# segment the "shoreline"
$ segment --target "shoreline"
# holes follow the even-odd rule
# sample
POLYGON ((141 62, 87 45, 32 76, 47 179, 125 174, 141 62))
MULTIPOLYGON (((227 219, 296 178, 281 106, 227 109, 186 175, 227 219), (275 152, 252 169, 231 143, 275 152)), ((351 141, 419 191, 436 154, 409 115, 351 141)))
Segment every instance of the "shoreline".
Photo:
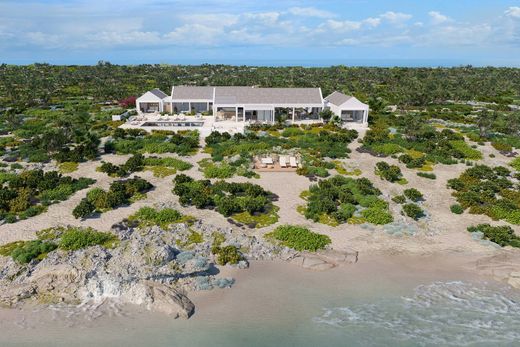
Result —
MULTIPOLYGON (((226 276, 233 276, 236 281, 232 288, 187 293, 196 306, 195 314, 188 320, 174 319, 162 313, 149 311, 142 306, 130 305, 123 306, 108 301, 96 310, 90 311, 85 307, 70 309, 28 307, 16 310, 0 309, 0 328, 7 333, 0 337, 0 344, 4 346, 32 344, 38 341, 40 346, 58 346, 74 343, 78 346, 87 346, 96 343, 101 346, 138 346, 149 341, 154 341, 148 346, 160 346, 175 340, 179 346, 191 343, 196 346, 219 341, 240 341, 243 328, 255 337, 255 346, 275 346, 274 336, 264 344, 257 341, 257 334, 265 334, 274 329, 294 329, 303 324, 310 324, 327 309, 343 305, 364 305, 381 301, 385 302, 411 296, 421 286, 456 283, 480 285, 509 290, 520 297, 520 292, 477 270, 477 262, 483 258, 481 254, 470 253, 438 252, 432 255, 394 254, 383 253, 361 254, 358 263, 346 264, 324 271, 308 270, 285 261, 252 261, 249 269, 244 270, 228 267, 221 268, 221 273, 226 276), (61 344, 55 344, 59 335, 61 344), (205 332, 199 337, 197 331, 205 332)), ((296 337, 289 333, 287 339, 296 337)))

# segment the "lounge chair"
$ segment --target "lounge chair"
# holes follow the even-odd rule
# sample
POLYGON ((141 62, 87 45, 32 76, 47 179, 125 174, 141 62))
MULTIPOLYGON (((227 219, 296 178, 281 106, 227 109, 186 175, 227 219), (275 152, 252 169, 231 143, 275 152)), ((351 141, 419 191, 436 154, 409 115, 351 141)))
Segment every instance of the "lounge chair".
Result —
POLYGON ((295 157, 290 157, 289 160, 290 161, 290 165, 292 168, 296 168, 298 167, 297 162, 295 157))
POLYGON ((284 156, 280 156, 279 161, 281 169, 282 168, 287 168, 287 166, 286 157, 284 156))

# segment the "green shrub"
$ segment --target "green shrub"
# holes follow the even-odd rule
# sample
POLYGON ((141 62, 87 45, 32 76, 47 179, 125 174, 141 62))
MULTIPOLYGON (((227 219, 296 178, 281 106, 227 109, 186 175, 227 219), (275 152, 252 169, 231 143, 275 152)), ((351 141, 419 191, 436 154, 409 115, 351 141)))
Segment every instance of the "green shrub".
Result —
POLYGON ((392 216, 387 210, 379 208, 375 208, 371 207, 361 211, 361 215, 365 218, 367 222, 378 225, 382 225, 387 224, 393 222, 393 218, 392 216))
POLYGON ((403 205, 403 212, 409 217, 415 220, 417 220, 424 216, 424 211, 416 204, 412 203, 408 203, 408 204, 403 205))
POLYGON ((417 202, 423 200, 423 195, 421 192, 414 188, 408 188, 410 189, 405 189, 403 193, 409 199, 414 202, 417 202))
POLYGON ((434 180, 435 178, 436 180, 436 175, 432 173, 421 172, 417 172, 417 176, 425 178, 434 180))
POLYGON ((402 179, 402 173, 399 167, 395 165, 389 165, 388 163, 384 162, 379 162, 377 163, 376 164, 376 174, 380 175, 381 178, 386 180, 390 182, 396 182, 402 179))
POLYGON ((22 243, 16 247, 10 252, 10 256, 16 261, 20 263, 28 263, 32 260, 36 258, 41 259, 48 253, 56 249, 57 247, 56 243, 37 240, 33 240, 31 241, 27 241, 22 243))
POLYGON ((62 234, 59 243, 59 248, 66 250, 76 250, 97 245, 101 245, 107 247, 112 247, 117 240, 118 240, 116 236, 110 233, 100 232, 90 228, 69 228, 62 234))
POLYGON ((513 149, 512 145, 507 143, 497 142, 491 142, 491 145, 497 150, 503 152, 511 152, 513 149))
POLYGON ((272 232, 265 235, 268 238, 272 238, 281 242, 285 246, 300 251, 316 251, 324 248, 332 242, 328 236, 316 233, 311 231, 307 228, 299 226, 286 225, 282 225, 273 230, 272 232))
POLYGON ((90 205, 94 206, 96 212, 102 212, 119 207, 120 206, 131 203, 142 196, 153 187, 148 181, 136 176, 136 177, 129 179, 116 181, 112 182, 108 192, 100 188, 95 188, 87 192, 86 198, 82 200, 78 206, 73 211, 73 213, 76 218, 84 218, 90 216, 86 213, 90 210, 94 211, 90 205))
POLYGON ((222 247, 216 247, 212 250, 215 252, 213 253, 217 255, 217 263, 220 265, 232 264, 236 264, 242 259, 242 255, 236 246, 230 245, 222 247))
POLYGON ((481 225, 468 227, 468 232, 483 232, 484 238, 489 240, 502 246, 507 246, 520 247, 520 237, 518 237, 510 226, 492 226, 488 224, 479 224, 481 225))
POLYGON ((76 162, 64 162, 59 165, 59 171, 62 173, 71 173, 77 171, 79 164, 76 162))
POLYGON ((492 168, 484 165, 477 165, 468 169, 457 178, 448 180, 448 187, 455 190, 453 195, 461 206, 472 214, 484 214, 495 220, 505 220, 513 224, 520 224, 520 188, 515 182, 510 179, 511 173, 507 168, 501 167, 492 168))
POLYGON ((464 208, 459 204, 454 204, 450 206, 450 211, 455 214, 462 214, 464 212, 464 208))
POLYGON ((406 197, 403 195, 397 195, 392 198, 392 202, 393 201, 398 204, 404 204, 406 201, 406 197))
POLYGON ((80 203, 73 209, 72 214, 76 219, 83 218, 85 218, 91 215, 95 210, 95 206, 89 201, 85 198, 80 201, 80 203))
POLYGON ((516 171, 520 171, 520 157, 513 159, 509 165, 515 169, 516 171))

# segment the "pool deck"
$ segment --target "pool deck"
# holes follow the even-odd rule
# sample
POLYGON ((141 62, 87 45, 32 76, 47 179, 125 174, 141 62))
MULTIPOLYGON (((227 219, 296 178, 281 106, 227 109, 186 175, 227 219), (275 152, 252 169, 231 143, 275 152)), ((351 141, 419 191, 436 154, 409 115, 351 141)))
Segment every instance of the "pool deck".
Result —
POLYGON ((171 116, 149 115, 148 114, 134 117, 119 127, 126 129, 136 128, 139 129, 143 129, 150 132, 154 130, 179 131, 186 130, 198 130, 203 138, 210 135, 212 131, 227 132, 231 134, 238 133, 243 133, 246 124, 241 122, 227 121, 216 121, 214 116, 204 116, 197 118, 194 116, 185 116, 182 118, 171 116), (154 126, 147 126, 146 123, 153 123, 155 122, 162 123, 166 122, 177 123, 197 123, 199 122, 204 123, 200 126, 180 126, 179 125, 171 126, 160 125, 154 126))

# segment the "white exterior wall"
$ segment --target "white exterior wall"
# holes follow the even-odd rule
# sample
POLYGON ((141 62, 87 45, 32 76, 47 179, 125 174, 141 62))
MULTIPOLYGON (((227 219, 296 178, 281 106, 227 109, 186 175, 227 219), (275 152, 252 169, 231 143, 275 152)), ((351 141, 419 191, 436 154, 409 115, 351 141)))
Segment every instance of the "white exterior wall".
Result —
POLYGON ((341 117, 342 111, 362 111, 364 112, 363 116, 363 120, 362 124, 367 127, 368 123, 369 106, 363 103, 357 99, 353 97, 341 105, 338 106, 331 103, 329 103, 329 107, 334 114, 341 117))
POLYGON ((150 92, 147 92, 140 97, 136 99, 136 108, 139 112, 141 109, 141 104, 144 103, 158 103, 159 105, 159 112, 164 112, 164 103, 163 99, 160 98, 150 92))

